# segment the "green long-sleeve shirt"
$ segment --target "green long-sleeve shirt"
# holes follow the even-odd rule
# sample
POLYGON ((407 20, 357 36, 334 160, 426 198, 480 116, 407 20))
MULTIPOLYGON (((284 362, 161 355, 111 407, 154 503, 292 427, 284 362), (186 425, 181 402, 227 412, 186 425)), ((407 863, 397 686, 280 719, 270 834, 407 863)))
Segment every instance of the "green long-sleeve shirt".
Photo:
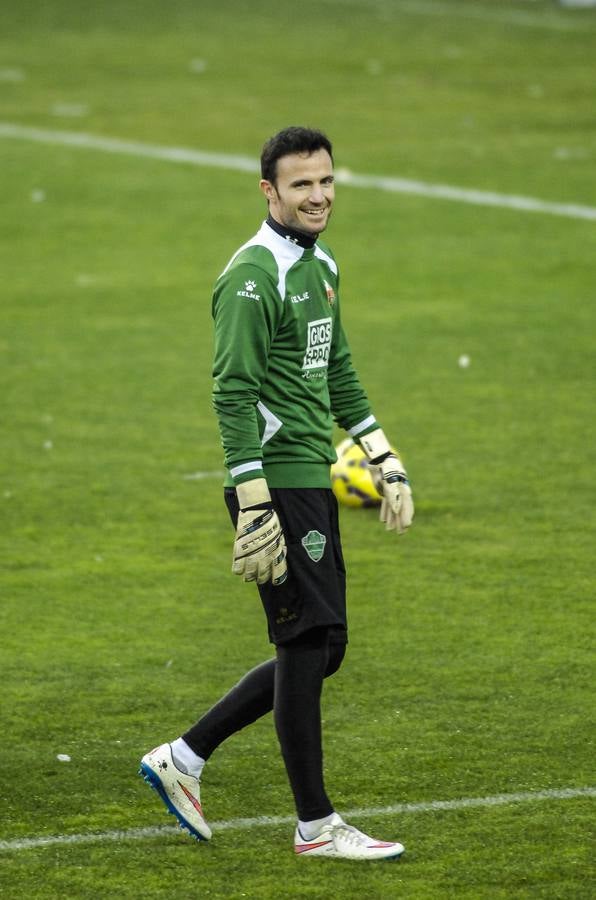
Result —
POLYGON ((312 248, 305 248, 278 234, 265 222, 257 234, 237 251, 216 283, 213 296, 215 344, 213 401, 220 427, 229 485, 265 475, 270 487, 330 487, 329 465, 337 459, 332 441, 333 421, 357 438, 378 427, 352 364, 348 344, 341 325, 337 266, 329 249, 318 241, 312 248))

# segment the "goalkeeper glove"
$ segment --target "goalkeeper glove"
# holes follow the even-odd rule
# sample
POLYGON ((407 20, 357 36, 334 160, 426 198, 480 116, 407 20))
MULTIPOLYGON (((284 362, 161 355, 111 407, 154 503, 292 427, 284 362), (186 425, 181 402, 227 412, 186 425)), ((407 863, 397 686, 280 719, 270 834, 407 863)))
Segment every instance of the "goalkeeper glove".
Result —
POLYGON ((399 458, 388 442, 382 430, 376 429, 359 440, 371 464, 373 479, 375 486, 382 497, 380 520, 385 523, 387 531, 395 529, 400 535, 411 525, 414 514, 414 506, 411 491, 405 470, 399 458))
POLYGON ((277 514, 273 508, 267 483, 264 478, 258 478, 237 485, 236 491, 240 509, 238 516, 234 546, 232 572, 243 576, 244 582, 255 581, 260 585, 270 580, 275 586, 282 583, 287 579, 286 548, 285 539, 277 514))

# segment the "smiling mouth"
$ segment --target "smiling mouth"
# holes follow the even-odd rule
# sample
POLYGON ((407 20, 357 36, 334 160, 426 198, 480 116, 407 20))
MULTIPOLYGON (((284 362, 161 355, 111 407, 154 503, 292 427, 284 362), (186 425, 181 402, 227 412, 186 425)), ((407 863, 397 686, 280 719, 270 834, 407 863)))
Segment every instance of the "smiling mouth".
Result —
POLYGON ((313 216, 317 216, 327 212, 328 207, 321 207, 323 208, 307 209, 302 209, 302 212, 308 215, 313 216))

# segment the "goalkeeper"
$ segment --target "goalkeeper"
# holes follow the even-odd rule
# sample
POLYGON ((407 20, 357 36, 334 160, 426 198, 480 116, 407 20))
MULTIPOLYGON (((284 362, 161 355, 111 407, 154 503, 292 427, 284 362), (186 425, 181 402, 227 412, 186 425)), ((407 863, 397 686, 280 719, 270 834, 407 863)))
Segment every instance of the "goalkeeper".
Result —
POLYGON ((413 503, 406 473, 375 418, 355 372, 341 322, 338 267, 329 248, 318 239, 328 223, 334 203, 333 146, 322 132, 293 126, 276 134, 262 148, 260 188, 268 203, 268 215, 257 233, 235 253, 216 283, 213 296, 215 344, 213 401, 221 432, 227 470, 224 497, 235 530, 232 572, 257 584, 276 655, 250 671, 185 733, 142 757, 141 772, 186 829, 199 840, 212 836, 200 803, 200 778, 206 759, 228 737, 271 711, 297 811, 294 851, 303 856, 328 856, 361 860, 396 857, 404 851, 401 843, 375 840, 342 820, 326 793, 323 774, 320 702, 323 680, 337 671, 344 656, 347 640, 345 580, 336 501, 330 487, 330 465, 336 460, 332 437, 333 420, 359 442, 376 470, 383 497, 380 516, 388 529, 403 533, 413 519, 413 503))

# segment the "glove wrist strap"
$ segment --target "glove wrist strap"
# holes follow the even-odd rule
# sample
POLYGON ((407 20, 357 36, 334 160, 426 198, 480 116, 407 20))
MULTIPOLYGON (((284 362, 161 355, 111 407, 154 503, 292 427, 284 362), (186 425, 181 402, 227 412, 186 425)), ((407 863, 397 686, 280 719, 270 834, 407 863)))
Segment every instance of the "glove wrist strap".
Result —
POLYGON ((256 478, 251 480, 244 482, 236 486, 236 492, 239 505, 242 511, 254 508, 271 508, 272 504, 269 489, 265 478, 256 478))
POLYGON ((395 454, 388 441, 383 431, 379 428, 367 434, 360 438, 360 443, 369 461, 374 464, 377 465, 389 456, 395 454))

